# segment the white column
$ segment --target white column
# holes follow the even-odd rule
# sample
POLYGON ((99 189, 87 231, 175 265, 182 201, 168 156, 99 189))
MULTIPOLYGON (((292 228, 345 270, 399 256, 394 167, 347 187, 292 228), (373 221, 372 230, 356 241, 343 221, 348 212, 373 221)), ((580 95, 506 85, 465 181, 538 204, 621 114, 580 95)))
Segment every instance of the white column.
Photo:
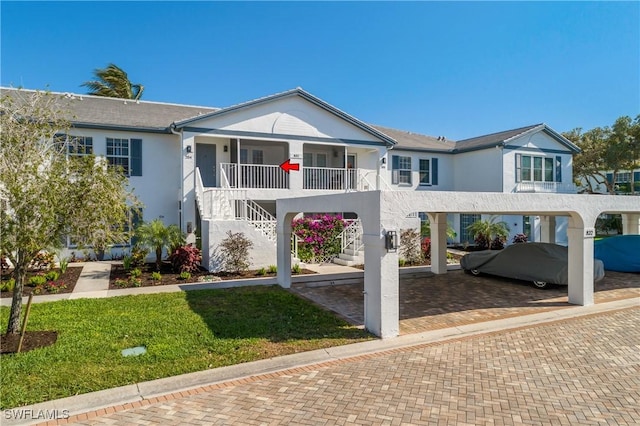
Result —
POLYGON ((186 242, 195 244, 196 240, 195 231, 196 231, 195 192, 195 158, 193 153, 195 152, 195 136, 183 135, 182 140, 182 212, 182 219, 181 228, 183 232, 187 233, 187 225, 190 221, 192 225, 192 232, 186 234, 186 242), (187 152, 187 146, 191 146, 191 153, 187 152))
POLYGON ((300 142, 289 142, 289 159, 292 164, 299 164, 299 171, 292 170, 289 175, 289 187, 291 190, 295 190, 299 191, 303 190, 304 172, 303 160, 304 144, 300 142))
POLYGON ((276 224, 277 240, 277 281, 280 286, 284 288, 291 288, 291 244, 292 228, 291 223, 296 213, 290 213, 284 214, 280 212, 277 212, 278 219, 276 224), (283 216, 285 219, 280 220, 283 216))
POLYGON ((431 271, 435 274, 445 274, 447 271, 447 259, 446 240, 447 218, 445 213, 437 213, 428 215, 430 223, 431 239, 431 271))
POLYGON ((635 235, 640 234, 640 214, 622 214, 622 219, 623 235, 635 235))
POLYGON ((540 216, 541 238, 541 242, 554 243, 556 242, 556 220, 555 216, 540 216))
POLYGON ((587 306, 594 304, 594 267, 593 262, 594 252, 593 239, 595 235, 595 229, 590 227, 585 228, 581 220, 576 218, 570 217, 567 231, 568 237, 568 302, 572 304, 587 306))
POLYGON ((384 239, 379 230, 374 234, 367 234, 363 235, 365 249, 364 296, 364 316, 365 328, 372 333, 382 338, 396 337, 399 333, 399 280, 398 257, 397 252, 387 252, 384 245, 384 239))

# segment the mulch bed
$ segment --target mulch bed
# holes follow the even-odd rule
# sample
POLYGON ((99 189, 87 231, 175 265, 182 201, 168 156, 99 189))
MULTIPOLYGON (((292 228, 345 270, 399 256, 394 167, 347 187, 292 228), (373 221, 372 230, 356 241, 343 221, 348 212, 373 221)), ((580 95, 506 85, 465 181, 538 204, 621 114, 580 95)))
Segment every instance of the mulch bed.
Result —
MULTIPOLYGON (((197 272, 191 274, 191 278, 187 280, 180 279, 180 274, 174 272, 169 262, 163 262, 160 272, 161 274, 161 280, 152 280, 152 273, 156 271, 155 263, 147 263, 143 267, 139 267, 142 273, 140 277, 141 281, 141 287, 168 285, 176 285, 197 282, 213 282, 221 280, 227 280, 256 278, 275 277, 276 273, 266 273, 260 276, 255 270, 241 272, 237 274, 228 272, 212 273, 204 270, 197 272)), ((111 266, 109 289, 118 289, 123 288, 115 284, 116 279, 125 280, 129 280, 129 271, 124 269, 123 265, 116 264, 111 266)), ((299 274, 292 274, 292 275, 315 274, 316 272, 302 268, 299 274)))
MULTIPOLYGON (((69 266, 63 275, 62 273, 56 282, 57 283, 62 282, 68 287, 64 289, 60 289, 57 293, 50 293, 45 288, 41 288, 39 294, 35 293, 34 296, 52 294, 58 294, 71 293, 74 289, 83 268, 76 266, 69 266)), ((24 297, 34 292, 35 288, 25 285, 22 293, 24 297)), ((13 291, 1 291, 0 296, 2 298, 9 298, 13 297, 13 291)), ((2 275, 2 280, 8 280, 11 276, 12 270, 10 270, 2 275)), ((25 281, 28 282, 29 277, 38 273, 39 272, 49 272, 47 271, 30 271, 25 281)), ((61 272, 56 267, 56 271, 61 272)))
MULTIPOLYGON (((57 341, 57 331, 27 331, 25 334, 21 350, 21 352, 27 352, 31 350, 52 345, 57 341)), ((19 332, 15 334, 6 334, 0 335, 0 355, 13 354, 17 352, 20 337, 19 332)))

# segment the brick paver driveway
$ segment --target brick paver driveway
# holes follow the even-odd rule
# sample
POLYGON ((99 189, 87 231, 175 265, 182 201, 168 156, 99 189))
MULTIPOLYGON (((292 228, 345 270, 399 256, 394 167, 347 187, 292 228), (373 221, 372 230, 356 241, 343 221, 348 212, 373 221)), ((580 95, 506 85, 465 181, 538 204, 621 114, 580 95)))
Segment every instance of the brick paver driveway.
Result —
POLYGON ((204 388, 159 400, 130 404, 122 411, 85 415, 75 424, 114 424, 263 425, 298 424, 302 425, 347 424, 455 424, 460 425, 493 424, 505 425, 538 424, 592 425, 599 424, 632 425, 640 420, 640 307, 565 320, 540 325, 406 348, 305 367, 204 388))
MULTIPOLYGON (((560 286, 546 290, 540 290, 525 282, 486 276, 475 277, 458 270, 441 275, 426 273, 416 277, 400 277, 400 334, 421 332, 483 321, 505 318, 574 306, 569 304, 567 295, 568 287, 560 286)), ((293 291, 335 312, 352 323, 359 325, 364 324, 363 284, 316 287, 294 286, 293 291)), ((595 302, 600 303, 640 296, 640 274, 622 273, 607 271, 604 280, 596 283, 595 294, 595 302)))

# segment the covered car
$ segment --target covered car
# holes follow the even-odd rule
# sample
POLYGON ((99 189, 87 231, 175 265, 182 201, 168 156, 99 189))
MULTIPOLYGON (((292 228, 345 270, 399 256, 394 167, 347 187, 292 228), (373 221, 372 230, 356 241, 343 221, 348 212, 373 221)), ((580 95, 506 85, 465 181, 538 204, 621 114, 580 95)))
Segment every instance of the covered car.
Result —
MULTIPOLYGON (((469 253, 462 257, 460 262, 462 269, 474 275, 478 275, 482 273, 520 280, 532 281, 537 288, 546 288, 551 284, 568 285, 568 248, 560 245, 549 243, 521 243, 509 246, 502 250, 489 250, 469 253)), ((594 280, 598 281, 604 277, 604 266, 602 261, 594 258, 594 280)))
POLYGON ((619 235, 601 239, 594 242, 594 256, 603 261, 605 270, 621 272, 640 272, 640 235, 619 235))

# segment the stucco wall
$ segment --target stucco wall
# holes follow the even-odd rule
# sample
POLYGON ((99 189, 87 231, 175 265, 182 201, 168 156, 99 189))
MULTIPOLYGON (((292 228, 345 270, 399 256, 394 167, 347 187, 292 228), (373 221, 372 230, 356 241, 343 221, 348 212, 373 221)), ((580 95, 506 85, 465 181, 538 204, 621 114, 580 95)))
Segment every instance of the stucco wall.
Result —
POLYGON ((467 191, 502 192, 503 169, 502 160, 502 150, 492 148, 463 153, 455 154, 454 159, 454 184, 451 190, 460 191, 467 191))

